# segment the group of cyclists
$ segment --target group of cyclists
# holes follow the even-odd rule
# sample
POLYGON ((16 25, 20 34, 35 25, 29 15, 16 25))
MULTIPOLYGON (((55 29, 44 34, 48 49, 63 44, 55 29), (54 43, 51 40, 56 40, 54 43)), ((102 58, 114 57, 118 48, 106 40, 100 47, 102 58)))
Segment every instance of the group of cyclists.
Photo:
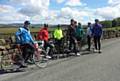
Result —
MULTIPOLYGON (((68 42, 69 40, 69 45, 68 49, 74 51, 72 52, 76 53, 74 54, 79 56, 80 54, 79 50, 81 50, 81 46, 82 42, 81 42, 85 35, 86 36, 87 36, 88 49, 86 50, 90 51, 91 47, 91 41, 93 38, 94 42, 95 52, 101 53, 101 44, 100 40, 102 35, 102 25, 100 24, 98 19, 95 19, 95 23, 93 25, 89 22, 87 27, 87 31, 85 34, 85 31, 82 26, 81 23, 76 23, 78 22, 73 19, 71 19, 70 22, 70 24, 67 29, 67 33, 66 34, 62 34, 64 33, 61 26, 59 25, 57 26, 53 32, 53 36, 55 43, 55 44, 57 47, 58 52, 62 51, 61 50, 63 38, 66 37, 67 39, 68 42), (80 49, 78 49, 78 46, 80 46, 80 49)), ((35 46, 34 48, 35 41, 44 41, 44 50, 46 50, 46 52, 48 47, 51 49, 48 51, 48 55, 47 53, 46 58, 52 58, 53 56, 52 52, 51 52, 53 47, 50 43, 49 40, 50 36, 49 38, 48 25, 49 24, 44 24, 44 27, 42 27, 35 38, 35 40, 33 40, 32 35, 31 35, 29 27, 30 27, 30 23, 29 21, 25 21, 23 27, 20 27, 16 33, 15 32, 16 38, 16 43, 22 47, 23 47, 25 48, 21 48, 22 54, 22 58, 23 56, 24 61, 25 62, 21 63, 21 67, 28 67, 24 64, 27 63, 28 59, 33 56, 33 55, 35 51, 35 46), (26 50, 28 50, 28 49, 32 51, 28 54, 26 50)))

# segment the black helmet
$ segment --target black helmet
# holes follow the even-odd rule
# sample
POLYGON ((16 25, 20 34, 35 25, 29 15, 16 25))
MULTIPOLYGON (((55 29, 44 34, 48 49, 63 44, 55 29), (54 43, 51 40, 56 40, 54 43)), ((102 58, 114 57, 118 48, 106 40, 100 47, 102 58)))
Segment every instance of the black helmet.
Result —
POLYGON ((91 22, 88 22, 88 25, 91 25, 91 22))
POLYGON ((25 21, 24 23, 25 25, 29 25, 31 23, 29 21, 25 21))
POLYGON ((73 19, 69 20, 72 22, 75 20, 73 19))
POLYGON ((99 22, 99 19, 95 19, 95 22, 99 22))
POLYGON ((44 24, 44 27, 48 28, 48 24, 44 24))

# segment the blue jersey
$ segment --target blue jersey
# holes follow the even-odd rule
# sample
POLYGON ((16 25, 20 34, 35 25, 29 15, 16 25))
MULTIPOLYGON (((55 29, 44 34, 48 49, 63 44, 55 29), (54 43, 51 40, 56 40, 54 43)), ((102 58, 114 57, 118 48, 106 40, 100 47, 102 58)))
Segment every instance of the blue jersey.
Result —
POLYGON ((92 35, 95 36, 101 36, 102 34, 102 25, 100 24, 94 24, 92 30, 92 35))
POLYGON ((15 41, 20 44, 25 44, 30 43, 28 44, 33 44, 34 42, 31 35, 29 30, 24 27, 23 27, 19 28, 19 29, 16 33, 17 40, 15 41))

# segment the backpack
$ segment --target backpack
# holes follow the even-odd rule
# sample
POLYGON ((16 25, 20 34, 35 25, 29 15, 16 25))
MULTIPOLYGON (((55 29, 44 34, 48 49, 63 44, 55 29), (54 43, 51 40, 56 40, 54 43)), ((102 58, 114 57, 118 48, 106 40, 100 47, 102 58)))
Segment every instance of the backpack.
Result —
POLYGON ((76 37, 80 37, 79 38, 83 37, 84 33, 83 29, 79 28, 77 28, 76 31, 76 37))
POLYGON ((21 29, 17 29, 19 30, 15 33, 15 43, 17 44, 21 44, 22 42, 22 40, 21 35, 23 34, 18 35, 19 32, 21 32, 21 29))

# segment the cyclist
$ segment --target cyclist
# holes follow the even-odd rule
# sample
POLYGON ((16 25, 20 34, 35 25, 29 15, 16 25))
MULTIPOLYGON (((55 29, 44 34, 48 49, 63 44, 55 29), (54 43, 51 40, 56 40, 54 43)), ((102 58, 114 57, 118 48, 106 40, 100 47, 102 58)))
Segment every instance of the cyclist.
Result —
POLYGON ((68 33, 69 43, 69 50, 73 50, 75 54, 77 55, 81 55, 77 52, 77 43, 76 34, 76 30, 77 22, 75 20, 71 19, 71 21, 69 22, 71 22, 68 28, 67 35, 68 33), (73 49, 72 48, 73 46, 73 49))
POLYGON ((44 49, 49 53, 48 54, 46 57, 48 58, 52 58, 52 56, 51 52, 53 47, 49 42, 49 38, 48 25, 46 24, 43 25, 45 26, 41 29, 40 30, 38 33, 37 38, 37 40, 44 41, 44 49), (47 48, 50 48, 50 50, 48 51, 47 50, 47 48))
POLYGON ((24 60, 25 63, 28 62, 28 59, 33 56, 35 50, 34 47, 34 40, 33 40, 31 35, 30 32, 29 28, 30 26, 30 22, 29 21, 25 21, 24 24, 24 26, 19 28, 19 29, 16 33, 16 42, 18 45, 19 43, 22 51, 22 56, 24 60), (29 54, 28 52, 29 50, 29 54))
POLYGON ((86 50, 90 51, 91 45, 92 32, 92 26, 90 22, 88 22, 87 33, 86 31, 87 37, 87 39, 88 49, 86 50))
POLYGON ((76 28, 76 37, 78 44, 80 48, 79 50, 81 50, 82 40, 82 39, 84 35, 84 31, 82 27, 81 23, 78 23, 78 26, 76 28))
POLYGON ((101 42, 100 41, 102 33, 102 25, 100 24, 98 19, 95 19, 95 24, 93 25, 92 34, 94 38, 95 50, 95 52, 99 51, 97 52, 101 53, 101 42))
POLYGON ((57 47, 57 51, 60 52, 61 51, 61 47, 63 36, 63 32, 59 24, 56 29, 55 29, 53 34, 54 34, 55 43, 57 47))

